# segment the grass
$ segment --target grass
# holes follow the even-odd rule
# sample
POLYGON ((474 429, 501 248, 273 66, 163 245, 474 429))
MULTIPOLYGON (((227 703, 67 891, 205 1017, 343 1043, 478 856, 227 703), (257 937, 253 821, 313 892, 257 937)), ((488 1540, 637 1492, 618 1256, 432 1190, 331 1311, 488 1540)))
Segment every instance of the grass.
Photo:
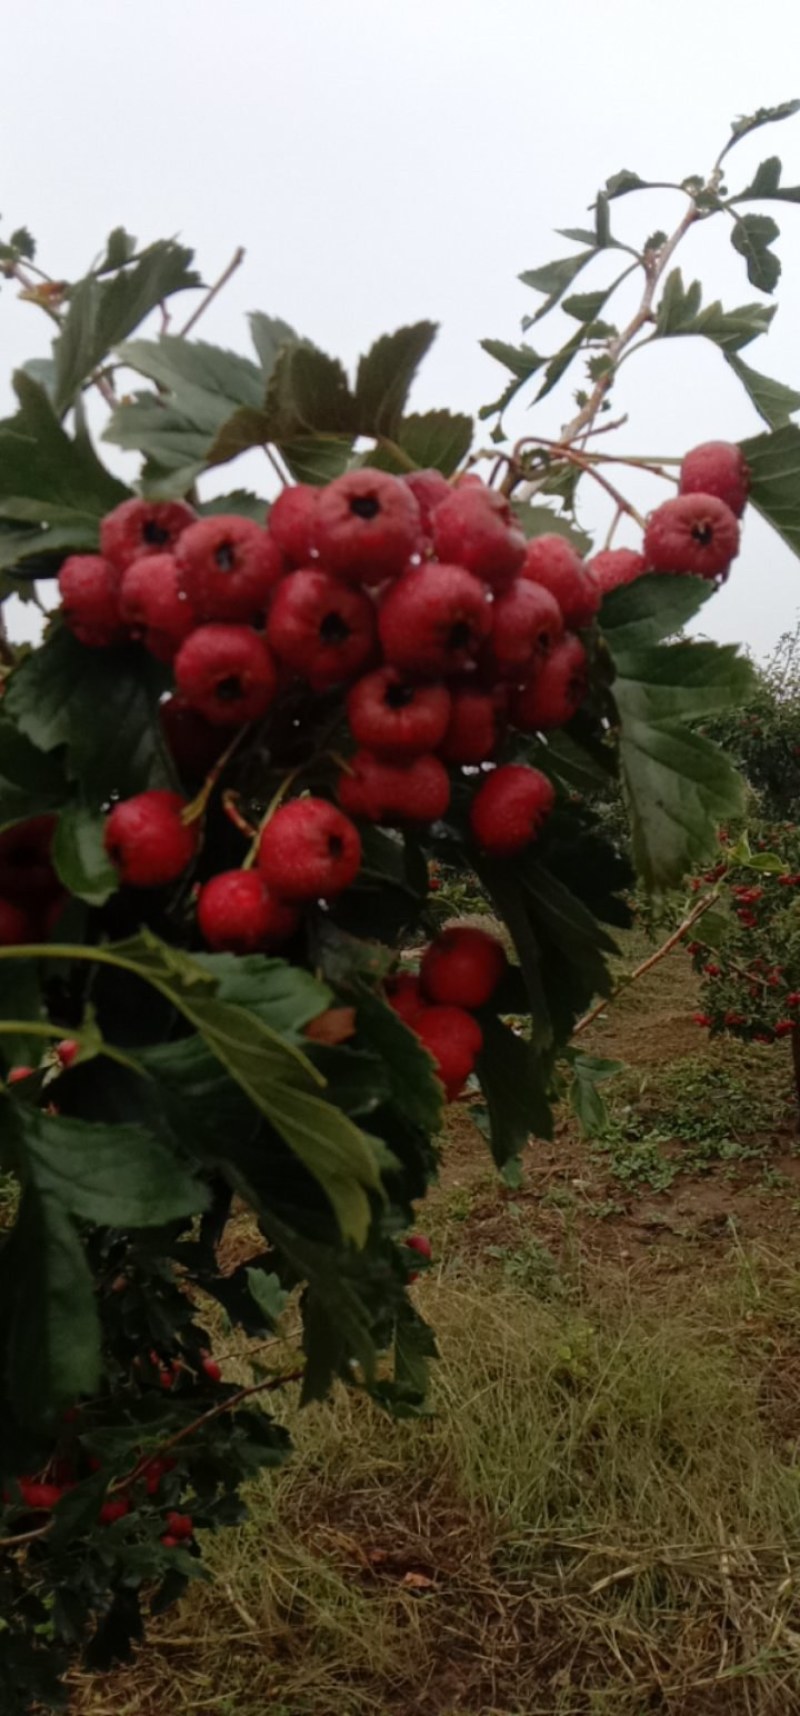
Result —
POLYGON ((721 1271, 665 1283, 650 1297, 637 1277, 582 1274, 558 1302, 542 1298, 512 1274, 488 1290, 482 1270, 427 1275, 418 1292, 440 1335, 431 1419, 392 1425, 363 1400, 346 1394, 296 1417, 297 1458, 284 1473, 253 1486, 250 1523, 207 1545, 216 1583, 193 1591, 133 1666, 107 1681, 75 1679, 74 1710, 84 1716, 161 1716, 161 1711, 258 1716, 640 1716, 654 1709, 675 1716, 788 1716, 800 1710, 800 1491, 794 1381, 800 1373, 800 1279, 778 1257, 749 1256, 735 1243, 721 1271))

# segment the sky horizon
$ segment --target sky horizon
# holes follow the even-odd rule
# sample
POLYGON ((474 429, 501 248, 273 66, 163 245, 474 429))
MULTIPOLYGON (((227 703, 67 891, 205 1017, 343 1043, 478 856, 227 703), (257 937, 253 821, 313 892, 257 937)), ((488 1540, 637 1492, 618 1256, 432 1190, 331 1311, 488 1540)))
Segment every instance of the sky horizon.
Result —
MULTIPOLYGON (((413 391, 412 409, 476 410, 501 392, 507 374, 479 348, 483 336, 519 343, 521 320, 542 302, 517 276, 573 249, 553 228, 587 225, 587 208, 606 177, 626 166, 646 178, 673 180, 708 171, 736 115, 800 95, 800 10, 788 0, 762 0, 757 31, 744 0, 703 8, 678 0, 658 24, 632 0, 567 0, 551 11, 523 0, 339 0, 328 9, 318 0, 229 0, 223 15, 208 1, 140 0, 133 32, 129 12, 111 0, 75 0, 60 14, 45 0, 33 0, 5 21, 7 89, 0 125, 5 141, 0 238, 26 223, 37 238, 42 266, 69 279, 81 274, 118 223, 147 241, 177 233, 195 248, 204 279, 214 280, 241 244, 245 262, 199 325, 201 338, 247 352, 247 310, 279 314, 352 370, 359 354, 381 333, 429 316, 442 327, 413 391)), ((766 429, 716 347, 697 339, 656 343, 622 368, 613 411, 629 420, 613 438, 621 452, 676 456, 703 439, 739 439, 766 429)), ((757 206, 778 218, 783 273, 773 299, 752 288, 720 218, 691 233, 675 262, 704 283, 704 301, 778 303, 773 328, 743 353, 752 367, 800 388, 800 208, 784 203, 757 206)), ((724 641, 741 641, 763 660, 800 613, 800 561, 751 513, 730 581, 704 612, 702 630, 724 641)), ((10 371, 50 347, 47 320, 3 281, 0 290, 0 411, 11 410, 10 371)), ((730 158, 730 185, 744 184, 763 158, 780 155, 786 184, 800 184, 800 116, 746 138, 730 158)), ((670 191, 631 196, 612 205, 614 229, 626 242, 677 222, 684 200, 670 191)), ((554 434, 573 412, 572 391, 584 380, 577 367, 532 416, 526 400, 508 419, 514 433, 554 434)), ((221 472, 217 489, 248 484, 270 493, 263 457, 254 454, 221 472)), ((574 325, 559 311, 526 336, 541 350, 555 350, 574 325)), ((626 492, 645 511, 670 491, 638 476, 626 492)), ((587 494, 580 511, 589 529, 605 528, 605 502, 587 494)), ((584 292, 603 280, 605 257, 575 287, 584 292)), ((14 634, 28 634, 30 613, 15 613, 14 634)), ((114 449, 103 443, 102 457, 130 474, 114 449)), ((176 299, 177 326, 195 301, 176 299)), ((611 320, 626 312, 622 293, 611 320)))

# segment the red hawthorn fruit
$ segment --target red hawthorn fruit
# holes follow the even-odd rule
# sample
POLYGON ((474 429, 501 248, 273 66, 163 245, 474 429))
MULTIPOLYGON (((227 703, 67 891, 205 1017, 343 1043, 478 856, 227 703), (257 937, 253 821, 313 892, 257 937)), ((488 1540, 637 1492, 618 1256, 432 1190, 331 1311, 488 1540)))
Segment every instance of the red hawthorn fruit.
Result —
POLYGON ((201 1359, 201 1369, 206 1378, 213 1383, 219 1383, 222 1379, 222 1372, 218 1362, 208 1355, 203 1355, 201 1359))
POLYGON ((26 905, 33 901, 42 902, 62 894, 62 887, 51 862, 50 853, 57 817, 50 815, 43 815, 17 824, 0 834, 0 895, 26 905))
POLYGON ((174 669, 177 688, 186 703, 206 717, 214 726, 235 726, 260 719, 271 705, 276 691, 277 677, 272 657, 262 637, 247 626, 212 622, 197 628, 183 643, 175 660, 174 669))
POLYGON ((419 546, 422 530, 420 510, 412 490, 395 476, 368 468, 348 472, 330 482, 321 492, 316 511, 315 542, 322 565, 331 572, 350 581, 373 585, 398 576, 419 546))
POLYGON ((194 1533, 194 1523, 191 1515, 182 1513, 172 1510, 167 1513, 165 1521, 169 1535, 179 1541, 191 1538, 194 1533))
POLYGON ((438 506, 448 499, 452 491, 447 479, 437 469, 423 469, 403 474, 400 479, 412 492, 419 506, 422 527, 426 537, 430 536, 432 514, 438 506))
POLYGON ((712 580, 726 576, 729 565, 739 550, 740 530, 736 517, 726 503, 712 495, 693 493, 679 496, 664 503, 650 515, 645 531, 644 552, 650 569, 659 572, 696 575, 712 580))
POLYGON ((19 1065, 10 1069, 6 1076, 6 1080, 7 1084, 11 1085, 21 1082, 34 1075, 36 1069, 30 1066, 24 1065, 19 1065))
POLYGON ((692 1017, 693 1022, 700 1027, 705 1028, 709 1028, 712 1024, 712 1020, 710 1016, 704 1013, 694 1013, 692 1017))
POLYGON ((501 678, 519 679, 545 658, 563 636, 564 620, 558 603, 545 586, 523 578, 518 578, 494 600, 492 634, 486 648, 487 657, 501 678))
POLYGON ((426 1009, 426 1002, 422 994, 419 977, 413 974, 400 972, 385 982, 385 994, 387 1002, 406 1024, 412 1025, 418 1014, 426 1009))
POLYGON ((546 588, 559 604, 566 627, 574 629, 582 629, 590 624, 599 607, 600 592, 594 580, 589 577, 577 553, 567 539, 556 534, 548 534, 532 539, 528 544, 520 576, 546 588))
POLYGON ((80 1043, 74 1039, 62 1039, 56 1046, 55 1054, 62 1069, 66 1070, 74 1064, 80 1052, 80 1043))
POLYGON ((0 896, 0 946, 10 946, 23 944, 30 939, 29 922, 28 914, 19 904, 0 896))
POLYGON ((135 637, 141 638, 150 652, 163 662, 172 661, 180 645, 197 624, 196 617, 188 601, 179 588, 176 559, 171 553, 138 557, 123 575, 119 591, 119 610, 135 637))
POLYGON ((321 490, 315 486, 300 483, 285 487, 271 505, 267 519, 267 528, 290 569, 308 566, 314 554, 314 538, 317 507, 321 490))
POLYGON ((478 472, 470 470, 458 473, 452 478, 452 485, 453 489, 474 488, 484 489, 486 486, 484 479, 478 472))
POLYGON ((790 1019, 778 1020, 774 1028, 774 1035, 779 1038, 789 1035, 795 1030, 795 1022, 790 1019))
POLYGON ((329 900, 344 892, 356 878, 361 864, 361 841, 356 827, 337 807, 322 799, 309 797, 294 800, 278 809, 264 829, 260 839, 257 864, 268 885, 280 898, 300 904, 320 899, 329 900))
POLYGON ((459 486, 434 511, 431 527, 435 552, 441 562, 460 566, 498 590, 505 588, 519 573, 525 557, 526 540, 516 521, 509 502, 505 496, 480 484, 475 486, 459 486))
POLYGON ((178 793, 155 788, 118 803, 106 819, 104 838, 105 848, 123 883, 134 887, 159 887, 175 881, 186 869, 194 857, 198 841, 198 824, 185 825, 181 817, 187 803, 178 793))
POLYGON ((379 635, 387 662, 405 672, 421 677, 435 677, 463 672, 475 658, 491 629, 492 613, 485 586, 469 572, 456 565, 429 562, 411 569, 391 587, 382 604, 378 620, 379 635))
POLYGON ((794 1007, 800 1006, 800 992, 790 992, 787 997, 787 1005, 794 1007))
POLYGON ((737 518, 741 518, 747 504, 751 474, 740 447, 735 444, 722 441, 712 441, 698 445, 685 455, 680 470, 679 487, 681 495, 698 493, 714 496, 725 503, 737 518))
POLYGON ((21 1476, 18 1481, 21 1498, 27 1509, 34 1511, 40 1511, 51 1512, 61 1500, 64 1493, 62 1486, 56 1484, 39 1482, 21 1476))
POLYGON ((366 750, 359 750, 349 758, 347 771, 340 774, 336 789, 338 801, 347 814, 370 821, 392 824, 435 822, 445 815, 450 803, 450 784, 447 770, 438 758, 427 753, 399 762, 376 756, 366 750))
POLYGON ((192 708, 178 694, 173 694, 160 703, 159 714, 162 730, 170 752, 180 774, 191 780, 202 780, 217 761, 227 741, 223 730, 207 721, 197 710, 192 708))
POLYGON ((717 978, 720 974, 720 968, 715 964, 707 964, 703 969, 705 975, 712 978, 717 978))
POLYGON ((773 1036, 772 1032, 761 1032, 754 1034, 753 1041, 763 1044, 771 1044, 773 1040, 773 1036))
POLYGON ((131 1513, 132 1503, 127 1496, 122 1495, 115 1497, 110 1497, 101 1505, 99 1516, 100 1523, 104 1525, 110 1525, 131 1513))
POLYGON ((521 851, 536 838, 552 810, 555 800, 554 788, 548 778, 538 770, 520 764, 507 764, 495 769, 483 779, 472 800, 469 815, 472 832, 479 845, 490 855, 511 856, 521 851))
POLYGON ((179 1540, 170 1534, 166 1534, 161 1537, 162 1546, 167 1549, 173 1549, 179 1547, 179 1540))
POLYGON ((744 1016, 738 1013, 731 1011, 724 1014, 724 1024, 728 1027, 740 1027, 746 1023, 744 1016))
MULTIPOLYGON (((416 1253, 428 1262, 432 1259, 432 1246, 427 1236, 420 1234, 411 1234, 404 1239, 403 1244, 407 1249, 416 1253)), ((408 1273, 407 1278, 408 1283, 412 1284, 419 1279, 419 1270, 413 1270, 408 1273)))
POLYGON ((197 515, 189 505, 181 501, 149 501, 135 497, 122 503, 102 520, 100 527, 100 546, 102 555, 109 560, 119 573, 123 573, 137 558, 164 552, 172 552, 183 531, 196 520, 197 515))
POLYGON ((119 574, 108 560, 98 555, 72 555, 62 563, 58 577, 64 622, 80 643, 91 648, 106 648, 123 640, 125 636, 119 605, 119 574))
POLYGON ((268 640, 277 657, 305 679, 318 692, 347 683, 371 663, 376 651, 376 622, 373 602, 361 590, 348 586, 320 569, 304 568, 284 579, 275 593, 268 620, 268 640))
POLYGON ((496 938, 480 929, 469 926, 455 926, 442 931, 429 946, 422 960, 420 971, 421 988, 429 1001, 443 1005, 455 1005, 470 1010, 478 1009, 490 999, 504 975, 508 963, 504 949, 496 938))
POLYGON ((613 589, 633 582, 647 571, 647 563, 643 555, 629 548, 604 549, 584 564, 586 575, 591 577, 602 595, 606 595, 613 589))
POLYGON ((272 588, 285 572, 283 556, 276 542, 264 528, 251 519, 235 515, 215 515, 195 522, 181 536, 175 555, 178 582, 197 619, 204 621, 249 621, 264 614, 272 588))
POLYGON ((505 712, 502 698, 498 699, 496 693, 470 684, 451 687, 451 709, 449 723, 444 739, 437 749, 444 762, 457 765, 476 765, 492 758, 500 740, 505 712))
POLYGON ((197 902, 198 925, 207 944, 215 951, 248 953, 279 945, 294 934, 300 922, 300 910, 273 896, 258 871, 238 869, 217 874, 202 887, 197 902))
POLYGON ((450 694, 444 685, 412 683, 405 679, 396 668, 390 666, 376 670, 358 681, 349 691, 346 708, 350 729, 358 744, 380 755, 395 759, 410 758, 436 749, 445 737, 451 710, 450 694))
POLYGON ((175 1462, 167 1457, 155 1456, 144 1469, 142 1476, 144 1480, 147 1494, 152 1497, 157 1494, 163 1477, 174 1468, 175 1462))
POLYGON ((579 638, 569 633, 535 669, 527 683, 511 696, 511 716, 515 725, 523 732, 537 732, 563 726, 573 717, 584 701, 588 691, 588 664, 585 650, 579 638))
POLYGON ((483 1036, 479 1025, 470 1013, 457 1006, 432 1006, 417 1015, 413 1023, 414 1032, 433 1058, 448 1101, 453 1101, 461 1092, 472 1071, 483 1044, 483 1036))

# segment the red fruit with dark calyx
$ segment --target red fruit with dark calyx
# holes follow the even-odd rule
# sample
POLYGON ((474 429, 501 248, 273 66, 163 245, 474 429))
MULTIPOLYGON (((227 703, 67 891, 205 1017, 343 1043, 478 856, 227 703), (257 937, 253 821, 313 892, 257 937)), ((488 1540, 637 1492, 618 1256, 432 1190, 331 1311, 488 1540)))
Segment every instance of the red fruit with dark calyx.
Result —
POLYGON ((475 765, 492 758, 501 738, 505 712, 504 701, 495 692, 468 684, 451 687, 451 710, 449 723, 444 739, 438 748, 439 754, 445 762, 457 765, 475 765))
POLYGON ((420 969, 420 985, 428 1000, 441 1005, 454 1005, 470 1010, 478 1009, 490 999, 504 975, 508 964, 504 949, 496 938, 478 928, 453 926, 440 933, 426 950, 420 969))
MULTIPOLYGON (((420 1256, 428 1263, 432 1257, 432 1246, 427 1236, 419 1234, 411 1234, 404 1239, 403 1243, 406 1248, 420 1256)), ((419 1270, 412 1270, 407 1277, 408 1283, 412 1284, 419 1279, 419 1270)))
POLYGON ((175 881, 186 869, 194 857, 198 841, 198 824, 184 825, 181 813, 187 808, 185 799, 170 791, 154 789, 118 803, 106 819, 104 838, 105 848, 123 883, 136 887, 160 887, 175 881))
POLYGON ((737 518, 741 518, 746 506, 750 487, 751 473, 740 447, 735 444, 722 441, 713 441, 697 445, 685 455, 680 469, 679 486, 681 495, 698 493, 715 496, 726 504, 737 518))
POLYGON ((386 981, 385 992, 386 999, 392 1008, 406 1024, 412 1025, 418 1014, 427 1008, 427 1003, 422 993, 419 977, 408 973, 399 973, 386 981))
POLYGON ((555 598, 561 610, 565 624, 569 628, 582 629, 590 624, 599 607, 600 593, 594 581, 588 576, 578 555, 567 539, 555 534, 547 534, 534 539, 528 544, 521 575, 548 590, 555 598))
POLYGON ((519 572, 525 559, 526 540, 517 523, 506 496, 480 485, 455 488, 434 512, 431 526, 435 551, 441 562, 459 565, 497 590, 505 589, 519 572))
POLYGON ((482 644, 491 631, 492 613, 485 586, 479 580, 459 566, 430 562, 411 569, 391 587, 380 608, 378 630, 386 661, 402 671, 418 677, 436 677, 463 672, 475 659, 482 644))
POLYGON ((242 953, 254 952, 283 943, 295 933, 300 921, 299 909, 275 897, 258 871, 241 869, 219 873, 202 887, 197 904, 198 925, 207 944, 215 951, 242 953))
POLYGON ((450 800, 450 784, 447 770, 439 759, 432 755, 423 755, 401 762, 391 761, 361 749, 349 759, 348 770, 340 775, 337 784, 337 799, 348 815, 394 826, 409 823, 428 824, 437 821, 446 814, 450 800))
POLYGON ((11 946, 23 944, 31 939, 28 914, 22 906, 11 900, 0 897, 0 946, 11 946))
POLYGON ((99 1514, 99 1522, 104 1525, 111 1525, 125 1517, 131 1512, 132 1504, 128 1497, 121 1495, 116 1497, 110 1497, 102 1504, 99 1514))
POLYGON ((420 509, 410 488, 398 478, 375 470, 363 469, 348 472, 329 483, 321 492, 316 511, 315 543, 322 565, 332 573, 350 581, 373 585, 398 576, 418 547, 422 533, 420 509))
POLYGON ((530 678, 511 698, 511 720, 523 732, 544 731, 562 726, 572 718, 586 698, 588 687, 588 664, 585 650, 579 638, 567 634, 546 659, 536 665, 530 678))
POLYGON ((166 1516, 165 1523, 167 1527, 168 1534, 179 1541, 191 1538, 194 1533, 194 1523, 191 1515, 173 1511, 169 1511, 166 1516))
POLYGON ((80 1052, 80 1043, 74 1039, 64 1039, 56 1045, 56 1053, 57 1059, 62 1069, 66 1070, 74 1064, 80 1052))
POLYGON ((51 1512, 61 1500, 65 1492, 63 1487, 56 1484, 40 1482, 21 1477, 18 1481, 21 1498, 26 1508, 32 1511, 51 1512))
POLYGON ((7 1084, 12 1085, 23 1081, 34 1075, 35 1068, 25 1065, 19 1065, 10 1069, 6 1076, 6 1080, 7 1084))
POLYGON ((180 774, 191 781, 203 779, 220 756, 227 742, 224 731, 218 726, 213 725, 195 709, 191 708, 180 696, 174 694, 160 703, 159 714, 162 730, 171 754, 180 774))
POLYGON ((89 648, 106 648, 124 640, 126 634, 119 607, 119 574, 107 559, 99 555, 72 555, 63 562, 57 577, 62 601, 62 614, 66 625, 79 642, 89 648))
POLYGON ((423 469, 403 474, 400 480, 407 485, 415 497, 419 507, 422 526, 426 537, 430 536, 431 522, 432 516, 437 507, 450 497, 452 490, 446 478, 437 469, 423 469))
POLYGON ((431 1006, 417 1016, 413 1025, 414 1032, 433 1058, 448 1101, 453 1101, 461 1092, 472 1071, 483 1044, 483 1036, 479 1025, 469 1012, 457 1006, 431 1006))
POLYGON ((309 565, 314 553, 314 537, 320 489, 311 485, 301 483, 285 487, 272 503, 267 520, 267 528, 289 568, 294 569, 309 565))
POLYGON ((492 634, 487 647, 487 660, 492 661, 500 677, 520 679, 536 662, 541 662, 558 643, 564 633, 564 621, 558 602, 545 587, 527 579, 519 578, 494 601, 492 634))
POLYGON ((693 493, 679 496, 664 503, 650 515, 645 531, 644 552, 649 568, 655 571, 676 574, 691 574, 709 579, 724 578, 739 548, 740 530, 736 517, 726 503, 712 495, 693 493))
POLYGON ((422 684, 407 680, 395 667, 384 667, 362 678, 352 688, 347 699, 347 719, 352 733, 358 744, 380 755, 396 759, 410 758, 436 749, 444 738, 450 717, 451 697, 443 684, 422 684))
POLYGON ((602 550, 585 564, 586 575, 592 578, 602 596, 616 588, 633 582, 647 571, 647 562, 643 555, 634 550, 626 548, 602 550))
POLYGON ((259 719, 266 713, 276 694, 277 678, 272 656, 261 636, 247 626, 219 623, 210 623, 199 627, 185 640, 175 660, 174 670, 177 689, 187 704, 196 709, 215 726, 235 726, 259 719))
POLYGON ((122 576, 119 594, 120 613, 134 636, 141 638, 147 648, 162 662, 172 661, 181 643, 197 625, 196 617, 187 599, 181 593, 178 582, 177 564, 174 555, 164 553, 138 558, 122 576))
POLYGON ((172 552, 184 530, 196 521, 197 513, 184 501, 149 501, 135 497, 122 503, 102 520, 100 527, 100 551, 121 574, 138 558, 164 552, 172 552))
POLYGON ((526 765, 508 764, 498 768, 484 778, 473 798, 469 812, 472 832, 479 845, 489 854, 503 857, 517 854, 536 839, 554 806, 555 794, 550 780, 539 771, 526 765))
POLYGON ((305 568, 284 579, 275 593, 268 620, 268 640, 277 657, 320 692, 349 682, 370 664, 376 653, 376 621, 373 603, 361 590, 348 586, 322 570, 305 568))
POLYGON ((62 886, 51 862, 50 853, 57 820, 53 815, 44 815, 18 823, 0 834, 0 895, 26 905, 35 901, 41 904, 63 893, 62 886))
POLYGON ((356 827, 337 807, 322 799, 310 797, 295 800, 277 810, 264 829, 260 839, 257 864, 269 887, 281 899, 297 903, 332 899, 346 890, 356 878, 361 864, 361 842, 356 827))
POLYGON ((197 619, 204 621, 248 621, 264 615, 272 587, 278 583, 285 570, 283 556, 275 540, 256 521, 235 515, 217 515, 197 521, 181 535, 175 556, 179 586, 187 598, 197 619))

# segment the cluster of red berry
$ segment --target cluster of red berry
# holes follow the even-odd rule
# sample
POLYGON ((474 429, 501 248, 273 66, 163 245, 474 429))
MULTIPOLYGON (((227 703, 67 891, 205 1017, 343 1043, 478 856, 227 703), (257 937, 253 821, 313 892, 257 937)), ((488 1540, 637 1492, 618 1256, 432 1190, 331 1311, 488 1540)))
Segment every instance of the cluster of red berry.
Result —
POLYGON ((386 994, 390 1004, 433 1056, 448 1099, 452 1101, 462 1092, 484 1043, 480 1023, 472 1015, 492 998, 506 971, 507 957, 498 939, 477 928, 464 925, 448 928, 435 937, 425 952, 418 973, 404 972, 388 982, 386 994))

